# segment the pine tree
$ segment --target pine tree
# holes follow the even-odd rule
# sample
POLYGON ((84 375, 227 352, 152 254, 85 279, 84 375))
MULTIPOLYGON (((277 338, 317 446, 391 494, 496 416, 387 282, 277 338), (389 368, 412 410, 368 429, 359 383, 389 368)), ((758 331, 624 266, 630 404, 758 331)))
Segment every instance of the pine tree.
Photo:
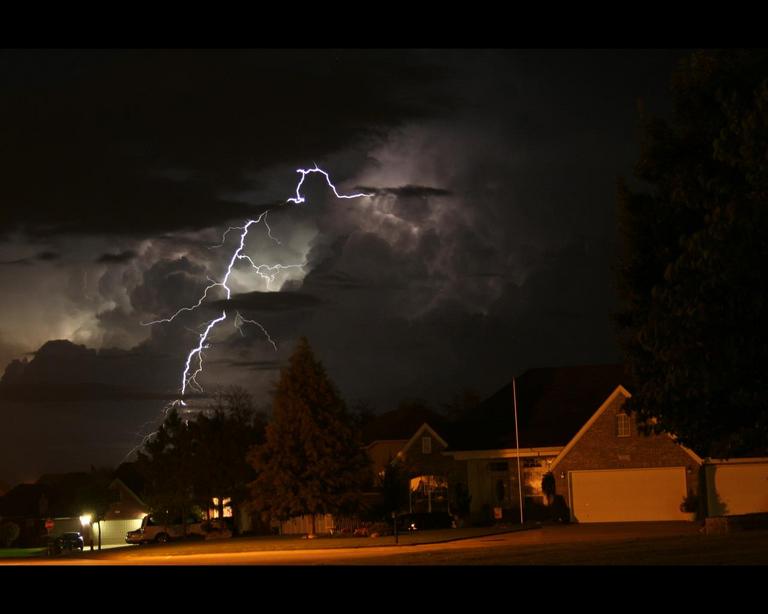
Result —
POLYGON ((336 388, 328 377, 322 364, 315 358, 306 338, 302 338, 290 359, 289 364, 282 372, 274 393, 272 418, 266 429, 266 442, 252 451, 250 459, 258 476, 251 489, 257 507, 281 519, 308 514, 312 515, 312 528, 315 533, 315 514, 348 513, 358 509, 364 483, 369 476, 369 464, 351 418, 336 388))

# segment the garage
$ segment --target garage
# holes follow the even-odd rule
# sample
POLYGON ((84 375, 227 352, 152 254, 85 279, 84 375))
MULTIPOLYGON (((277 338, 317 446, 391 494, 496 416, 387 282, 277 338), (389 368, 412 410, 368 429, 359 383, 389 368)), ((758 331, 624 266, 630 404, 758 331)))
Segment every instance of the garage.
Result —
POLYGON ((726 461, 710 461, 705 466, 706 485, 708 512, 709 516, 719 516, 761 513, 768 513, 768 459, 733 459, 726 461))
POLYGON ((686 495, 686 471, 684 467, 573 471, 569 473, 572 516, 575 521, 584 523, 595 522, 605 522, 690 520, 690 515, 680 510, 681 503, 686 495))

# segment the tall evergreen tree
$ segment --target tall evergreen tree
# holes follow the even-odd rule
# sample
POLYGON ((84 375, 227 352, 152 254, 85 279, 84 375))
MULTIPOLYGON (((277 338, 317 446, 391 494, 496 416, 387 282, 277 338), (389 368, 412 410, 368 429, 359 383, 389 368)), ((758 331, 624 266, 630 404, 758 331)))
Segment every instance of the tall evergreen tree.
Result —
POLYGON ((641 160, 636 168, 637 177, 652 187, 643 193, 620 185, 619 202, 625 248, 620 271, 623 305, 619 320, 622 347, 634 381, 632 404, 648 430, 672 432, 680 441, 706 456, 768 453, 768 408, 764 392, 768 383, 768 340, 762 331, 767 317, 768 205, 768 51, 697 52, 682 63, 673 81, 674 113, 670 121, 647 120, 641 160))
POLYGON ((282 519, 308 514, 312 514, 312 531, 316 531, 315 514, 352 512, 358 507, 364 482, 369 478, 369 462, 345 405, 322 365, 315 357, 306 338, 302 338, 290 359, 289 364, 282 372, 274 393, 272 418, 267 427, 265 444, 253 449, 250 459, 258 475, 252 486, 254 501, 258 507, 282 519))

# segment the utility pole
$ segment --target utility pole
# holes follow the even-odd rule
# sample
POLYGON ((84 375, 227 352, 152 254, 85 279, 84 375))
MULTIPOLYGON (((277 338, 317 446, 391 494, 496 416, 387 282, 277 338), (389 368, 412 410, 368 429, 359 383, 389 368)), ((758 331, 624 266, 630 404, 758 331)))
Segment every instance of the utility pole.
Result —
POLYGON ((516 385, 515 379, 513 376, 513 395, 514 413, 515 425, 516 447, 517 468, 518 478, 519 496, 520 518, 521 525, 524 524, 523 505, 522 482, 521 475, 519 451, 519 438, 518 423, 517 408, 516 385))

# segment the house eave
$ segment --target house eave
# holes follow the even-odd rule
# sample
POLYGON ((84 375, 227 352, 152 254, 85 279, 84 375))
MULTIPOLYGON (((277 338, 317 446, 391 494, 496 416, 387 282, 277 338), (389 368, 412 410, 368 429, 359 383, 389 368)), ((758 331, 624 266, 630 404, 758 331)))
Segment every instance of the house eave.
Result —
POLYGON ((471 450, 445 451, 441 453, 447 456, 451 456, 456 460, 476 460, 506 458, 527 458, 534 457, 557 456, 563 448, 561 445, 554 447, 511 448, 482 450, 471 450))

